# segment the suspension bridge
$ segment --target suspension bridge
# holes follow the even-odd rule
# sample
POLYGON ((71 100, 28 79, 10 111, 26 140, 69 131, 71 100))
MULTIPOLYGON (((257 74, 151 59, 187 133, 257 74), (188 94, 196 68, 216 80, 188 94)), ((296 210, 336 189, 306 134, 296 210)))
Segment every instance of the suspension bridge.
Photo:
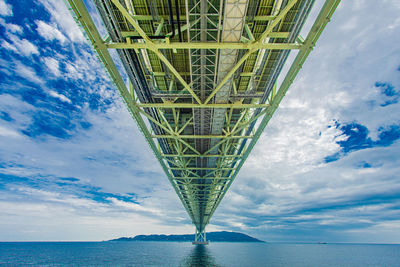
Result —
POLYGON ((315 18, 308 18, 315 0, 87 0, 86 6, 83 0, 68 0, 72 13, 96 51, 99 59, 104 65, 136 123, 143 134, 195 226, 195 243, 207 243, 205 229, 219 205, 302 66, 341 0, 326 0, 315 18), (115 49, 123 68, 123 73, 116 66, 115 59, 109 53, 115 49), (312 25, 305 37, 299 35, 305 22, 312 25), (97 28, 93 18, 95 15, 101 17, 103 25, 97 28), (278 78, 286 63, 288 70, 278 83, 278 78), (286 62, 290 52, 297 53, 293 60, 286 62), (94 15, 93 5, 97 11, 94 15), (101 35, 106 30, 106 36, 101 35))

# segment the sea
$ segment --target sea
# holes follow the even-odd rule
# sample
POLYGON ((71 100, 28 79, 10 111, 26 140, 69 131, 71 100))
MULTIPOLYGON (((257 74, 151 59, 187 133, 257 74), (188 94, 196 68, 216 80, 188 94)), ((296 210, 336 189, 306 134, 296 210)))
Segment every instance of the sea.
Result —
POLYGON ((195 245, 183 242, 147 242, 0 242, 0 266, 305 266, 309 267, 316 266, 358 266, 362 267, 371 266, 400 266, 400 245, 368 244, 341 244, 267 243, 219 243, 215 242, 208 245, 195 245))

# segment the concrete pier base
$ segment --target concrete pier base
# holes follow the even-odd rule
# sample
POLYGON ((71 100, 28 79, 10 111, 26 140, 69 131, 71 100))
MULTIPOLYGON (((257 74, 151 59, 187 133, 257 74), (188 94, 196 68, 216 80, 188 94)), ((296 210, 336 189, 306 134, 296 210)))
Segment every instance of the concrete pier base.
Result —
POLYGON ((208 245, 209 243, 206 239, 206 233, 204 229, 200 232, 199 232, 196 227, 195 234, 195 240, 191 243, 194 244, 208 245))
POLYGON ((207 245, 210 243, 207 241, 202 242, 198 241, 193 241, 192 244, 195 245, 207 245))

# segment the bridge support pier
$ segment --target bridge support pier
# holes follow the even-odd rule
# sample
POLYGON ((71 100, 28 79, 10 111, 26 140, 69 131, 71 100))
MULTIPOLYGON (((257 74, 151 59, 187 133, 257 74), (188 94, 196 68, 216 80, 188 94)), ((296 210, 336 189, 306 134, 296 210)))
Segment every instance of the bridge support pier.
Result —
POLYGON ((195 240, 191 243, 193 244, 197 244, 208 245, 209 243, 206 239, 206 233, 204 229, 200 232, 199 232, 196 227, 195 234, 195 240))

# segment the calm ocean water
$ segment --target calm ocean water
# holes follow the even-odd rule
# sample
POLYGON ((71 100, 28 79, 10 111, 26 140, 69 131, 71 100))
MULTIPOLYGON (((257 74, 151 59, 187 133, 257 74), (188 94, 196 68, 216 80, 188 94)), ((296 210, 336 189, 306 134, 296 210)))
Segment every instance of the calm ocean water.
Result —
POLYGON ((195 246, 189 243, 159 242, 2 242, 0 246, 0 266, 7 266, 305 266, 309 267, 318 266, 400 266, 400 245, 340 244, 292 244, 270 243, 212 243, 207 246, 195 246))

